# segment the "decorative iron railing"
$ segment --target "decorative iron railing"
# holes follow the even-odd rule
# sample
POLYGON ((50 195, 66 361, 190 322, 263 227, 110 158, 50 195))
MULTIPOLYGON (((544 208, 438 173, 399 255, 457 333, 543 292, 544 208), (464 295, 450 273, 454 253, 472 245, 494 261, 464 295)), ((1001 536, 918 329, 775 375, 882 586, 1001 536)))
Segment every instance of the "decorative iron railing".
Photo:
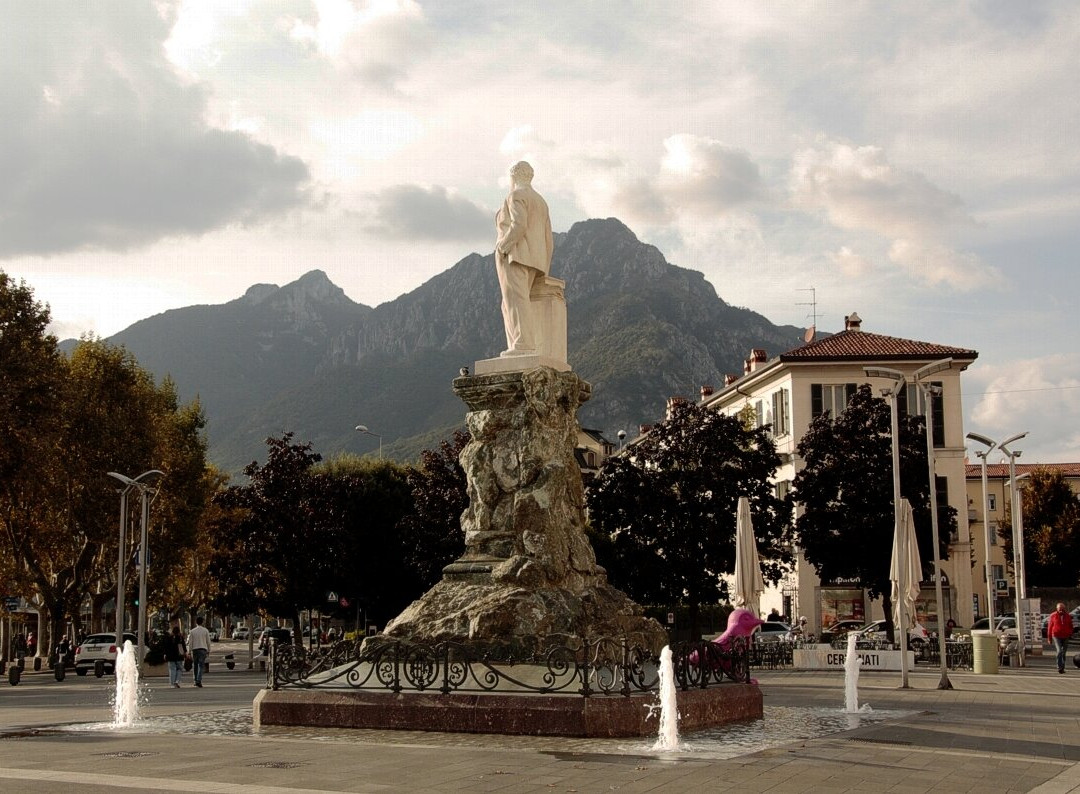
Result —
MULTIPOLYGON (((285 687, 330 687, 399 692, 479 693, 609 695, 627 695, 659 689, 659 660, 654 654, 620 639, 604 638, 595 640, 580 640, 550 648, 547 652, 518 659, 504 649, 488 647, 482 651, 458 642, 418 643, 389 639, 379 642, 343 641, 323 649, 309 649, 289 643, 272 646, 267 673, 267 688, 278 689, 285 687)), ((708 641, 680 643, 672 647, 674 678, 682 690, 712 686, 725 682, 749 682, 750 665, 748 644, 737 638, 727 649, 708 641)))

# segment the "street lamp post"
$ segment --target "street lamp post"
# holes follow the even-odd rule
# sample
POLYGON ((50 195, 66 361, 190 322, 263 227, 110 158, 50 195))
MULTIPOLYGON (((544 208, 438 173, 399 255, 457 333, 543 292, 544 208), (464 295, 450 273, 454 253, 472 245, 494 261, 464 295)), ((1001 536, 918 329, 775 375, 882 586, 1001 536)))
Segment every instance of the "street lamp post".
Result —
POLYGON ((1016 621, 1019 643, 1019 666, 1026 666, 1025 651, 1025 627, 1026 615, 1024 614, 1022 602, 1026 597, 1025 574, 1023 566, 1023 533, 1019 515, 1019 504, 1015 463, 1015 459, 1021 455, 1021 450, 1010 451, 1007 446, 1027 436, 1027 431, 1011 436, 997 446, 1009 459, 1011 518, 1012 530, 1014 585, 1016 604, 1016 621))
POLYGON ((141 497, 141 520, 139 553, 140 557, 139 576, 139 604, 136 633, 138 648, 136 659, 141 670, 144 655, 146 627, 145 623, 147 586, 149 505, 157 495, 156 489, 149 488, 147 480, 163 476, 163 472, 155 469, 147 471, 132 479, 115 472, 108 472, 108 475, 124 483, 125 487, 122 492, 120 543, 117 601, 117 647, 122 647, 123 634, 122 628, 127 510, 127 495, 134 489, 139 489, 141 497))
POLYGON ((936 487, 936 461, 933 440, 934 397, 942 395, 942 388, 924 380, 929 376, 951 368, 952 358, 947 358, 922 367, 914 373, 913 378, 920 388, 926 399, 925 425, 929 479, 929 490, 934 567, 935 597, 937 604, 938 624, 937 628, 941 675, 937 688, 945 690, 953 688, 948 676, 946 641, 944 621, 942 575, 939 538, 939 522, 936 487))
MULTIPOLYGON (((863 367, 867 377, 889 379, 894 381, 892 388, 881 389, 882 395, 889 398, 891 429, 891 443, 894 513, 894 545, 896 529, 899 525, 901 513, 899 439, 898 404, 898 394, 905 384, 905 377, 903 373, 894 369, 878 367, 863 367)), ((906 581, 910 574, 906 570, 907 559, 904 553, 899 554, 899 575, 900 579, 898 601, 896 606, 900 625, 898 629, 900 636, 902 681, 901 688, 908 688, 909 667, 907 655, 908 637, 904 590, 906 581)))
POLYGON ((994 596, 994 585, 990 560, 991 546, 991 533, 989 515, 989 503, 987 469, 987 459, 990 453, 997 447, 997 443, 988 437, 975 433, 968 433, 966 438, 987 445, 986 451, 977 451, 976 455, 981 459, 981 478, 983 501, 984 544, 985 561, 984 566, 984 574, 987 586, 987 613, 989 621, 989 631, 995 631, 994 596))
POLYGON ((381 460, 383 456, 382 443, 382 436, 371 431, 370 431, 368 427, 362 424, 360 424, 355 427, 355 431, 365 434, 371 435, 379 439, 379 457, 381 460))

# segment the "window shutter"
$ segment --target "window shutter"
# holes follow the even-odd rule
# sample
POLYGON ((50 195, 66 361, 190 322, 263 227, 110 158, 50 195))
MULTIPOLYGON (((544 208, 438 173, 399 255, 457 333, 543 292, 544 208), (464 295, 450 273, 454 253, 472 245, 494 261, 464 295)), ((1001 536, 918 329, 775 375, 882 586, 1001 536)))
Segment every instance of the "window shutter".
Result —
MULTIPOLYGON (((945 446, 945 424, 943 400, 943 393, 934 396, 934 411, 932 432, 933 444, 934 448, 941 448, 945 446)), ((933 382, 933 386, 943 388, 942 382, 933 382)))
POLYGON ((811 418, 816 418, 823 413, 823 407, 822 384, 811 384, 811 418))

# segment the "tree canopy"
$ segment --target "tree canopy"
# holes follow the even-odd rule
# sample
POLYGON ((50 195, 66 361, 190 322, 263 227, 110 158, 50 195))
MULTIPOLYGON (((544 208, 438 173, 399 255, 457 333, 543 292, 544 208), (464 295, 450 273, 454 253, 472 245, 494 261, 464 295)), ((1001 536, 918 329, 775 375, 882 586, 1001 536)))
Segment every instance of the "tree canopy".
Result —
POLYGON ((279 438, 267 438, 268 456, 265 465, 254 462, 243 470, 249 483, 227 487, 215 497, 211 525, 213 547, 209 571, 218 588, 213 602, 226 611, 249 613, 259 610, 292 618, 299 626, 299 613, 310 608, 328 612, 338 608, 326 602, 328 591, 346 596, 373 620, 384 623, 423 591, 415 572, 408 567, 397 526, 402 516, 411 509, 411 497, 404 468, 394 463, 344 456, 324 464, 308 443, 294 443, 290 432, 279 438))
POLYGON ((81 603, 90 595, 97 607, 114 593, 118 541, 116 484, 106 476, 110 470, 133 476, 151 468, 163 471, 149 535, 153 563, 149 570, 151 591, 157 590, 175 565, 175 549, 190 540, 202 506, 200 485, 205 465, 204 421, 198 402, 181 406, 170 381, 158 385, 129 352, 99 340, 83 339, 67 358, 58 351, 55 337, 46 333, 49 311, 33 301, 29 289, 0 273, 0 547, 8 558, 11 591, 27 596, 46 612, 55 634, 67 618, 78 624, 81 603))
MULTIPOLYGON (((803 508, 795 529, 800 547, 823 581, 857 579, 873 598, 883 596, 887 620, 892 621, 889 573, 894 533, 894 514, 891 417, 888 402, 873 396, 867 384, 857 388, 846 409, 835 418, 827 411, 814 419, 796 449, 805 463, 794 479, 792 499, 803 508)), ((911 504, 924 572, 932 567, 932 533, 929 504, 930 490, 924 419, 920 416, 904 415, 899 417, 900 477, 901 493, 911 504)), ((939 503, 939 533, 941 557, 947 558, 947 539, 956 526, 956 510, 949 505, 939 503)))
MULTIPOLYGON (((1080 577, 1080 502, 1066 480, 1061 470, 1053 467, 1035 467, 1022 487, 1022 516, 1024 527, 1024 567, 1028 586, 1059 587, 1075 587, 1080 577)), ((999 526, 998 530, 1008 564, 1012 566, 1013 552, 1010 513, 999 526)))
POLYGON ((460 455, 470 438, 467 431, 459 430, 449 439, 444 439, 436 449, 424 450, 421 454, 419 466, 408 471, 408 482, 412 492, 413 510, 402 519, 400 526, 406 557, 426 590, 441 580, 443 568, 461 556, 464 551, 464 534, 461 524, 461 517, 468 505, 466 475, 459 461, 460 455))
POLYGON ((654 427, 643 439, 605 462, 586 496, 598 559, 607 568, 611 582, 642 603, 658 605, 688 604, 694 631, 698 605, 717 602, 728 594, 721 576, 734 571, 737 502, 741 495, 749 498, 764 576, 775 583, 790 562, 788 506, 776 496, 771 480, 781 462, 767 427, 751 428, 738 417, 730 417, 692 403, 675 403, 668 419, 654 427))

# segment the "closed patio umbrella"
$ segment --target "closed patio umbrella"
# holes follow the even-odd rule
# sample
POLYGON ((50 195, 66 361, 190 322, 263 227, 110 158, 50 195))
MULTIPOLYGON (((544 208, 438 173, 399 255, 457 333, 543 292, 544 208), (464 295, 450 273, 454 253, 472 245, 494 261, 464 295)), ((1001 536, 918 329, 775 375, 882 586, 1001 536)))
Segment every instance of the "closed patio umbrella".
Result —
POLYGON ((920 591, 921 573, 921 561, 914 526, 911 506, 907 499, 902 499, 894 531, 894 542, 890 567, 891 591, 893 603, 896 629, 900 636, 901 648, 903 652, 901 669, 902 673, 902 688, 908 688, 908 631, 914 623, 915 604, 920 591))
POLYGON ((758 553, 752 525, 749 500, 744 496, 739 498, 737 509, 735 574, 734 579, 734 603, 736 607, 742 607, 752 610, 756 616, 759 609, 760 597, 764 590, 764 582, 761 572, 758 553))

